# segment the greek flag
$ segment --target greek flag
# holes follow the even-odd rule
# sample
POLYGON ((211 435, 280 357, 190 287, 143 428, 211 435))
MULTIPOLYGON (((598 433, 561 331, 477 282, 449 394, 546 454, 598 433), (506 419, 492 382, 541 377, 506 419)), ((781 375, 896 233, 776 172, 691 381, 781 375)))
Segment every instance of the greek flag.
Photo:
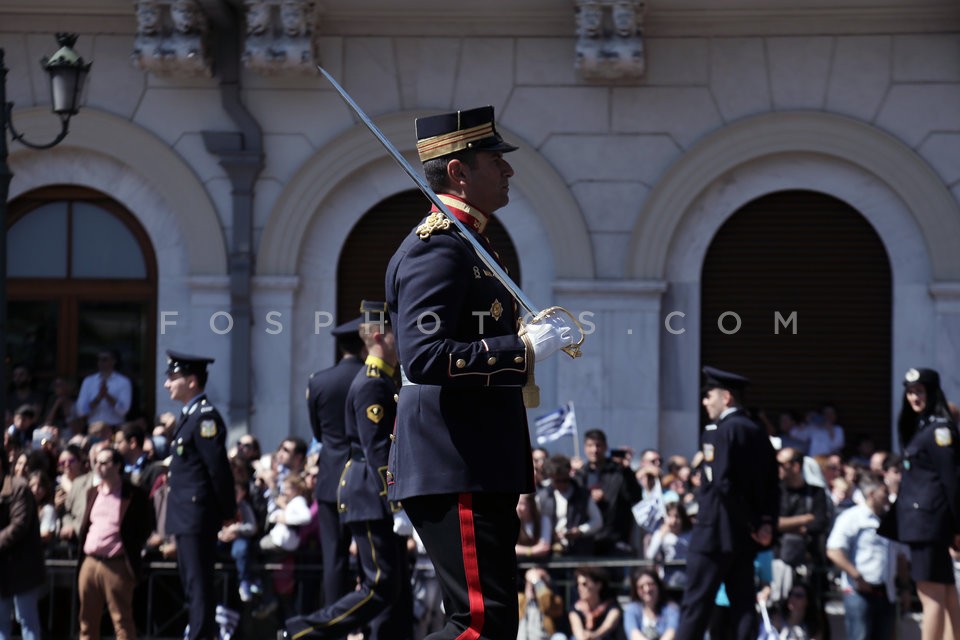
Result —
POLYGON ((576 419, 573 402, 571 401, 564 406, 535 420, 535 432, 539 446, 568 435, 575 435, 577 430, 576 419))

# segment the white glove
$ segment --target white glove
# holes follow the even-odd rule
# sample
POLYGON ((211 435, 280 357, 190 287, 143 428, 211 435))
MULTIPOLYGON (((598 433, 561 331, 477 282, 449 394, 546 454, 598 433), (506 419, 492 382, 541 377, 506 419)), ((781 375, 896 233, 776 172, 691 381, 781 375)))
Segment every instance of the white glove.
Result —
POLYGON ((533 351, 537 362, 541 361, 552 355, 561 349, 574 343, 574 330, 565 322, 563 317, 551 313, 535 324, 525 325, 521 335, 533 351))

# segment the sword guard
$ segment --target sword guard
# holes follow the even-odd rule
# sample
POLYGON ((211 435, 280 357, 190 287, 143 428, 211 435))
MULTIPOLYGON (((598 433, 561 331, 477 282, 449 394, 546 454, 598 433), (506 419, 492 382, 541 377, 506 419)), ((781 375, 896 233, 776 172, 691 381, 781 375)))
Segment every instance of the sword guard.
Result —
POLYGON ((528 324, 534 324, 543 320, 544 318, 553 313, 565 314, 576 328, 580 335, 579 339, 574 343, 560 349, 572 358, 577 358, 582 355, 581 348, 585 338, 585 334, 582 326, 573 314, 565 308, 558 306, 551 306, 539 312, 532 318, 528 324))

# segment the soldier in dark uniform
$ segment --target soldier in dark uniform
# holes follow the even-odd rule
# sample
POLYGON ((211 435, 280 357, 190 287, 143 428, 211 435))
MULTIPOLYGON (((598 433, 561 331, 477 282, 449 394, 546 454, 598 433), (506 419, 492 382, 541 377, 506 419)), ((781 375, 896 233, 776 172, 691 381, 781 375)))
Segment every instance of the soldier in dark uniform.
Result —
POLYGON ((878 532, 910 545, 911 571, 923 610, 922 639, 929 640, 943 638, 960 634, 960 602, 957 597, 953 569, 948 547, 960 548, 960 485, 957 474, 960 467, 960 447, 957 430, 941 387, 939 373, 933 369, 908 369, 903 382, 905 387, 898 427, 903 455, 902 478, 895 504, 885 517, 878 532))
POLYGON ((759 547, 769 547, 773 538, 779 507, 779 486, 776 457, 767 435, 741 410, 742 396, 748 380, 742 376, 704 366, 705 382, 703 404, 711 421, 701 436, 702 465, 702 488, 698 498, 699 512, 692 533, 687 561, 687 583, 682 602, 680 621, 676 636, 678 640, 701 640, 707 628, 719 585, 725 583, 730 603, 730 613, 735 636, 738 640, 752 640, 757 637, 753 560, 759 547))
POLYGON ((173 455, 168 476, 169 488, 165 532, 175 536, 179 571, 189 609, 189 640, 207 640, 219 637, 215 622, 214 563, 216 552, 217 534, 223 522, 234 517, 236 508, 233 478, 226 454, 226 427, 219 413, 206 397, 204 390, 208 375, 207 367, 214 359, 168 351, 167 379, 164 386, 169 392, 171 399, 184 404, 173 433, 171 445, 173 455))
MULTIPOLYGON (((521 390, 537 361, 572 343, 572 331, 556 318, 527 327, 523 338, 518 336, 518 313, 510 293, 488 269, 464 236, 436 209, 402 243, 387 267, 386 293, 401 363, 402 383, 388 478, 390 499, 400 501, 424 544, 442 585, 447 623, 432 639, 464 637, 499 640, 516 637, 518 622, 516 544, 519 528, 516 507, 519 494, 533 491, 533 475, 528 428, 521 390)), ((496 132, 492 106, 417 119, 418 151, 428 183, 457 218, 472 232, 480 243, 490 246, 483 231, 492 213, 507 204, 511 168, 502 155, 515 149, 496 132)))
POLYGON ((317 482, 315 492, 323 569, 323 603, 331 604, 352 589, 349 579, 349 554, 350 536, 345 524, 341 522, 337 507, 337 493, 341 473, 349 457, 350 448, 345 431, 344 407, 348 389, 359 371, 363 368, 364 346, 358 332, 362 318, 358 317, 334 328, 331 332, 336 338, 341 359, 335 366, 313 373, 308 382, 306 397, 313 435, 322 445, 319 457, 317 482))
POLYGON ((380 615, 383 623, 378 625, 376 634, 366 636, 376 640, 408 640, 412 634, 412 600, 402 600, 405 554, 404 540, 393 532, 393 509, 387 499, 387 463, 396 411, 396 375, 397 359, 394 337, 387 320, 385 303, 363 301, 361 311, 369 314, 369 321, 360 325, 360 333, 368 352, 364 369, 357 374, 350 386, 345 403, 345 426, 349 458, 342 469, 338 498, 341 519, 346 523, 357 546, 361 575, 361 586, 312 614, 290 618, 286 622, 286 637, 297 639, 342 637, 380 615))

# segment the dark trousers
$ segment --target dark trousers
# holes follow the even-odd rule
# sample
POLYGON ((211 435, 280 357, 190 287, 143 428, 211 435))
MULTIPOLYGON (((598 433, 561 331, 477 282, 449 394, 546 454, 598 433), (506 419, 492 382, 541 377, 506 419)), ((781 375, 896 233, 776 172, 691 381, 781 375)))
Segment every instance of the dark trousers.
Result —
POLYGON ((336 503, 317 501, 317 515, 322 558, 323 574, 323 601, 324 607, 333 603, 351 590, 349 571, 349 549, 351 537, 347 527, 341 522, 336 503))
MULTIPOLYGON (((400 580, 404 573, 400 569, 400 563, 407 560, 398 554, 399 549, 393 529, 392 518, 374 521, 351 523, 349 527, 357 546, 362 581, 359 589, 349 592, 334 602, 311 614, 292 617, 286 621, 286 629, 293 640, 344 637, 390 607, 398 604, 401 589, 400 580)), ((407 640, 408 636, 402 634, 402 629, 383 628, 380 636, 380 640, 407 640)))
POLYGON ((214 569, 217 539, 215 533, 192 534, 176 534, 177 554, 179 572, 185 595, 185 601, 188 607, 189 640, 211 640, 219 637, 219 629, 215 622, 216 596, 214 592, 214 569))
POLYGON ((517 637, 519 616, 518 611, 517 584, 518 573, 515 546, 519 533, 519 521, 516 514, 517 494, 465 493, 415 497, 403 500, 405 511, 416 529, 433 564, 442 589, 447 621, 441 630, 428 636, 429 640, 468 638, 475 640, 500 640, 517 637))
POLYGON ((753 552, 724 553, 689 551, 687 559, 687 581, 682 602, 680 620, 676 635, 676 640, 701 640, 707 630, 719 586, 724 582, 730 603, 730 625, 737 640, 754 640, 757 636, 757 622, 755 609, 756 595, 754 581, 753 552))

